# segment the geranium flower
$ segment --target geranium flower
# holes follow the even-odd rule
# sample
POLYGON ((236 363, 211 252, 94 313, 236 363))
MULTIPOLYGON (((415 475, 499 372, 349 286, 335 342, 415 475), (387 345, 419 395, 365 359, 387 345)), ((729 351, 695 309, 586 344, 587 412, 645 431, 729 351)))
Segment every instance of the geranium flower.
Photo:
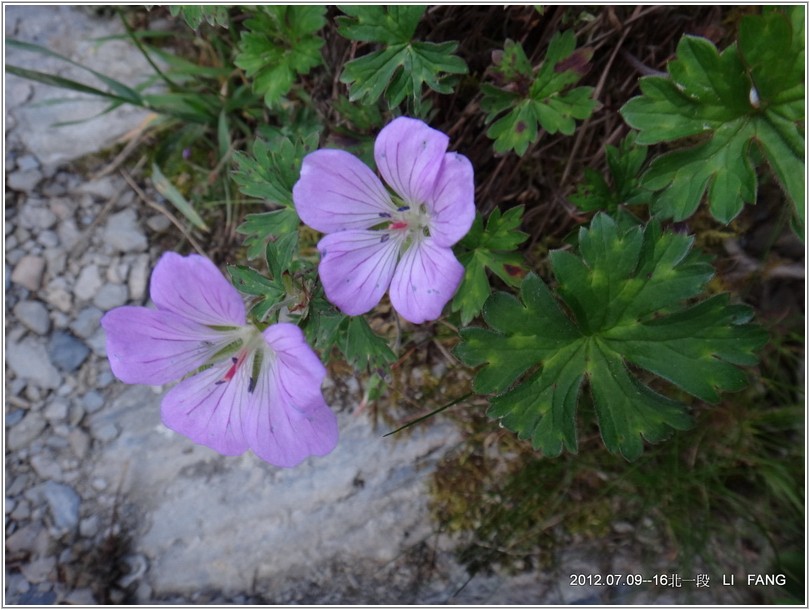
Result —
POLYGON ((393 308, 408 321, 416 323, 437 319, 461 282, 464 270, 450 248, 469 231, 475 216, 473 169, 468 159, 460 154, 447 152, 449 137, 416 119, 399 117, 381 130, 375 142, 374 155, 379 172, 394 193, 390 193, 370 168, 351 153, 323 148, 304 157, 300 178, 292 190, 295 207, 303 223, 327 235, 317 244, 320 254, 319 273, 327 298, 349 316, 371 311, 388 289, 393 308))
POLYGON ((336 418, 323 399, 320 387, 327 371, 305 341, 302 331, 293 324, 274 324, 262 331, 246 321, 245 306, 238 292, 208 259, 197 255, 183 257, 173 252, 162 255, 151 277, 150 292, 157 309, 127 306, 110 310, 100 321, 106 332, 107 353, 114 375, 126 383, 157 385, 184 378, 165 395, 160 409, 165 426, 225 455, 238 455, 249 449, 268 463, 292 468, 310 455, 324 456, 336 446, 338 434, 336 418))

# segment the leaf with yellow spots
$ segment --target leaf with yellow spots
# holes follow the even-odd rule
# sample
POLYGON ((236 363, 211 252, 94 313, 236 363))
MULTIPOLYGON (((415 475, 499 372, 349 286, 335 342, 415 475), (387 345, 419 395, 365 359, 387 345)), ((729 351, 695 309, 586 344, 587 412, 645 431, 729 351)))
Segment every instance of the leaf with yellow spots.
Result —
POLYGON ((674 429, 688 429, 691 420, 682 404, 650 388, 641 377, 657 376, 702 400, 717 403, 721 391, 741 390, 746 384, 746 374, 738 367, 757 363, 755 350, 766 342, 766 332, 749 322, 752 312, 745 305, 730 305, 726 294, 690 304, 713 274, 712 268, 692 246, 692 237, 662 230, 657 221, 622 231, 609 216, 599 213, 588 228, 580 229, 578 256, 562 249, 551 253, 552 267, 558 283, 558 298, 534 273, 527 276, 520 287, 520 300, 502 291, 491 296, 484 306, 483 317, 490 328, 469 328, 461 330, 462 340, 455 353, 467 365, 479 367, 473 389, 479 394, 493 394, 489 414, 549 457, 577 449, 575 416, 583 385, 587 384, 595 407, 603 441, 609 450, 635 460, 643 451, 642 437, 652 443, 663 439, 674 429))

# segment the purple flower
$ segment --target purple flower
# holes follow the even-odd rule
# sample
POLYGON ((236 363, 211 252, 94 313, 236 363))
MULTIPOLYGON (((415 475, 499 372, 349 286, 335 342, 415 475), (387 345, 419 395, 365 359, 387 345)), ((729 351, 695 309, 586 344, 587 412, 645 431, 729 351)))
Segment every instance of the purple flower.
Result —
POLYGON ((113 373, 125 383, 159 385, 183 378, 163 399, 160 411, 165 426, 225 455, 240 455, 249 448, 265 461, 278 466, 292 467, 311 455, 324 456, 336 446, 338 434, 336 418, 323 399, 320 387, 327 371, 305 341, 302 331, 293 324, 274 324, 262 331, 246 321, 245 306, 238 292, 208 259, 197 255, 183 257, 175 253, 164 253, 151 276, 150 292, 157 309, 126 306, 110 310, 100 321, 107 334, 107 353, 113 373))
POLYGON ((400 117, 381 130, 375 142, 374 155, 380 173, 393 192, 389 192, 373 172, 361 161, 346 151, 326 149, 316 151, 304 157, 300 178, 292 190, 295 206, 302 222, 326 234, 317 245, 321 256, 319 273, 327 298, 348 315, 358 315, 372 310, 388 289, 393 307, 406 319, 414 323, 437 319, 460 284, 464 270, 450 248, 470 230, 475 215, 473 169, 468 159, 460 154, 447 152, 449 137, 416 119, 400 117))

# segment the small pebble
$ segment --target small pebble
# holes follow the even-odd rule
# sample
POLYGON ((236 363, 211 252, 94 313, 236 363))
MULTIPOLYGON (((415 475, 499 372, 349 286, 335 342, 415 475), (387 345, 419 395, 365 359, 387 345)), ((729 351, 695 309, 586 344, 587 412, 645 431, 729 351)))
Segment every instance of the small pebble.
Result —
POLYGON ((82 403, 86 412, 91 414, 97 412, 104 404, 104 398, 97 390, 89 390, 82 398, 82 403))
POLYGON ((128 291, 126 286, 119 284, 106 284, 98 291, 93 299, 93 304, 98 308, 104 311, 108 311, 116 307, 124 305, 127 301, 129 296, 128 291))
POLYGON ((76 336, 85 339, 90 337, 100 328, 100 320, 104 313, 100 309, 93 307, 87 307, 80 312, 74 321, 70 324, 70 328, 76 336))
POLYGON ((27 328, 40 335, 44 335, 49 331, 51 322, 49 317, 47 308, 40 301, 22 301, 16 304, 13 311, 18 321, 22 323, 27 328))
POLYGON ((45 267, 45 259, 41 257, 28 255, 21 258, 15 267, 11 277, 12 281, 23 286, 32 291, 37 291, 40 287, 42 278, 45 267))
POLYGON ((49 352, 50 358, 54 365, 63 371, 70 372, 77 370, 90 354, 89 348, 80 340, 71 334, 63 331, 58 331, 53 334, 49 343, 49 352))
POLYGON ((60 532, 67 532, 72 531, 78 526, 79 518, 79 511, 81 503, 81 499, 73 488, 64 484, 47 481, 42 488, 42 494, 48 505, 54 521, 54 525, 60 532))

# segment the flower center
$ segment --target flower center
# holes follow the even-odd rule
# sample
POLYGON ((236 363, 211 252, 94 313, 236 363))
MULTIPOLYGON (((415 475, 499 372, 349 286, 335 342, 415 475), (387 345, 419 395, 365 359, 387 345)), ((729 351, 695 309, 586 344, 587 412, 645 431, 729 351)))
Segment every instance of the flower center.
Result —
POLYGON ((385 228, 388 231, 383 238, 385 242, 392 234, 400 240, 409 244, 412 240, 421 238, 429 235, 430 216, 424 204, 414 205, 407 205, 403 203, 395 212, 390 213, 385 213, 385 217, 391 220, 385 228))
POLYGON ((264 358, 268 347, 260 330, 251 325, 246 325, 237 331, 235 340, 230 345, 237 349, 236 354, 231 356, 231 365, 222 378, 215 382, 215 386, 231 381, 236 375, 239 370, 247 361, 251 359, 251 372, 248 385, 248 392, 252 393, 255 388, 264 358))

